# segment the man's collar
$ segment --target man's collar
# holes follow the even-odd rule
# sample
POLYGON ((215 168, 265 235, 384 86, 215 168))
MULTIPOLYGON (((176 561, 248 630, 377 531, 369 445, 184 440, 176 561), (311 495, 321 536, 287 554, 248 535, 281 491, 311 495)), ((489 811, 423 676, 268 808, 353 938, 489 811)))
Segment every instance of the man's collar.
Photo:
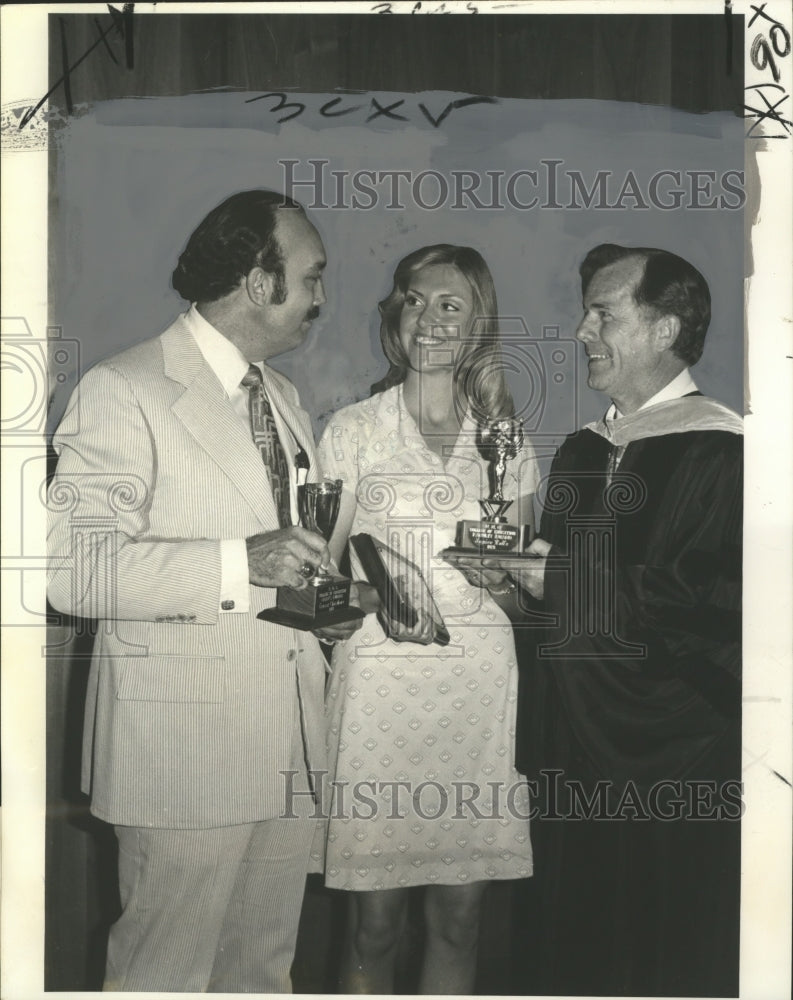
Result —
POLYGON ((187 328, 193 337, 206 362, 215 374, 229 397, 238 387, 242 379, 248 370, 249 364, 237 347, 204 318, 193 303, 184 317, 187 328))
MULTIPOLYGON (((658 404, 682 397, 698 390, 696 385, 690 373, 690 369, 686 367, 674 378, 642 405, 637 412, 658 404)), ((605 417, 606 422, 609 423, 624 416, 613 402, 606 412, 605 417)))

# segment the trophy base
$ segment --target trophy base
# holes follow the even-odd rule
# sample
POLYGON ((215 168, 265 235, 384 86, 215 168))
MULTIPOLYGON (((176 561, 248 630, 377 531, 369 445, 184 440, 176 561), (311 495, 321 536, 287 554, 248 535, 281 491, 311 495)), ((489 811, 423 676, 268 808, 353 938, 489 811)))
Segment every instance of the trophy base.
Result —
POLYGON ((509 552, 505 553, 487 552, 481 550, 457 547, 449 547, 439 552, 438 557, 453 566, 459 563, 481 563, 487 560, 495 560, 501 568, 506 571, 522 569, 529 562, 537 557, 524 552, 509 552))
POLYGON ((275 607, 259 612, 258 618, 301 630, 312 630, 359 619, 364 617, 364 612, 358 608, 349 606, 350 580, 343 577, 330 576, 301 589, 282 587, 277 588, 277 602, 275 607))
POLYGON ((482 562, 487 559, 496 560, 500 566, 507 570, 511 567, 517 569, 535 557, 523 551, 532 540, 532 532, 529 524, 519 527, 501 522, 477 521, 462 521, 457 524, 456 544, 441 551, 438 557, 453 565, 462 562, 482 562), (460 544, 461 540, 470 544, 460 544))
POLYGON ((293 628, 302 631, 307 631, 358 620, 364 618, 365 614, 361 609, 351 606, 326 613, 313 619, 275 606, 259 613, 257 617, 280 625, 293 628))
POLYGON ((472 555, 502 555, 521 551, 524 547, 525 526, 520 528, 500 520, 464 520, 457 523, 454 549, 470 551, 472 555))

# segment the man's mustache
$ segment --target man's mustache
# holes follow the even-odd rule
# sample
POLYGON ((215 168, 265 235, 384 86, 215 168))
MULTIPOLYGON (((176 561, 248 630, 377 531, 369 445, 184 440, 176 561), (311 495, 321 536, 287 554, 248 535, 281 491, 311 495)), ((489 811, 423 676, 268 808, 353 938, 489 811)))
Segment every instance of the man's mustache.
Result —
POLYGON ((320 315, 320 310, 318 306, 312 306, 310 310, 306 314, 306 320, 311 321, 315 320, 320 315))

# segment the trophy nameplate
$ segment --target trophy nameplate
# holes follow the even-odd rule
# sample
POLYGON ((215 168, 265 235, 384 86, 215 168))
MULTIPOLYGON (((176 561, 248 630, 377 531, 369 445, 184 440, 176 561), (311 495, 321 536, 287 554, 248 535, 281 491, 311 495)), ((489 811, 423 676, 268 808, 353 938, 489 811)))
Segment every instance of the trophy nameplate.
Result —
MULTIPOLYGON (((363 618, 365 613, 360 609, 349 605, 351 579, 331 573, 321 567, 315 567, 306 587, 300 589, 283 586, 277 588, 276 605, 259 613, 258 618, 302 630, 313 630, 363 618)), ((343 480, 326 480, 319 483, 308 483, 298 486, 298 508, 303 526, 322 535, 327 542, 330 538, 337 520, 343 480)))
MULTIPOLYGON (((455 539, 455 548, 475 551, 479 553, 497 554, 514 553, 524 548, 523 529, 507 523, 503 516, 491 517, 486 515, 482 520, 463 520, 457 523, 455 539)), ((483 505, 488 501, 479 501, 483 505)))

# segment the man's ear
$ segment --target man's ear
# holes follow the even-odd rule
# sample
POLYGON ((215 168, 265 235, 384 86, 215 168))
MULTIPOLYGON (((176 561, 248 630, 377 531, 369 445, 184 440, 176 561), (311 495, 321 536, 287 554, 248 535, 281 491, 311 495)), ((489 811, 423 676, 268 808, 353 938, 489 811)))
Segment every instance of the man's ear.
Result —
POLYGON ((671 315, 667 315, 661 317, 655 321, 654 328, 654 342, 659 354, 670 350, 679 335, 681 326, 680 320, 677 316, 671 315))
POLYGON ((246 291, 251 301, 260 306, 266 304, 271 301, 274 287, 274 278, 272 274, 264 270, 260 267, 254 267, 248 274, 245 280, 246 291))

